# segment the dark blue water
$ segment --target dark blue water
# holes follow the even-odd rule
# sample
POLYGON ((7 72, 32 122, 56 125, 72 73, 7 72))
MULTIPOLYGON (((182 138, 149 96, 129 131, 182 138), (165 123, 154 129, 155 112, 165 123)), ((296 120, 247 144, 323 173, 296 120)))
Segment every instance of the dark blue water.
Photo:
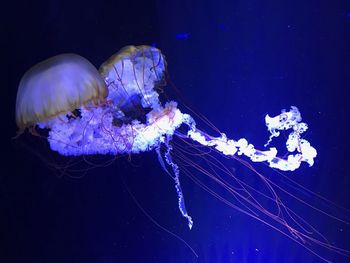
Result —
MULTIPOLYGON (((84 56, 97 66, 125 45, 153 45, 161 49, 167 58, 169 75, 182 95, 169 88, 167 92, 172 99, 177 99, 209 118, 218 128, 232 138, 246 137, 254 144, 261 146, 265 143, 268 134, 264 127, 264 114, 279 114, 281 109, 296 105, 310 128, 305 137, 318 149, 318 156, 312 169, 304 165, 298 172, 285 174, 299 183, 344 207, 350 208, 349 136, 350 130, 348 111, 350 79, 350 3, 346 1, 181 1, 108 1, 50 1, 19 1, 8 7, 2 25, 5 56, 3 83, 3 130, 6 143, 4 165, 0 183, 1 227, 0 262, 285 262, 323 262, 298 244, 263 224, 227 206, 204 191, 185 176, 181 177, 188 210, 195 222, 190 232, 177 207, 176 195, 173 183, 161 168, 154 152, 117 159, 107 166, 88 170, 86 163, 82 162, 74 167, 81 170, 68 173, 58 165, 72 162, 51 153, 44 141, 26 134, 15 140, 10 140, 16 133, 14 110, 17 86, 22 75, 32 65, 46 58, 60 53, 73 52, 84 56), (198 258, 180 241, 158 227, 139 209, 126 189, 124 182, 143 207, 157 222, 185 240, 198 254, 198 258), (81 177, 75 180, 70 175, 81 177)), ((332 245, 350 249, 350 226, 327 217, 288 199, 288 205, 324 234, 332 245)), ((274 172, 261 165, 256 165, 259 169, 305 201, 349 220, 349 212, 330 207, 298 187, 290 187, 274 172)), ((251 178, 254 174, 237 162, 224 160, 227 167, 241 177, 251 178)), ((334 262, 350 262, 350 258, 311 246, 316 252, 334 262)), ((92 159, 99 164, 104 163, 107 159, 92 159)))

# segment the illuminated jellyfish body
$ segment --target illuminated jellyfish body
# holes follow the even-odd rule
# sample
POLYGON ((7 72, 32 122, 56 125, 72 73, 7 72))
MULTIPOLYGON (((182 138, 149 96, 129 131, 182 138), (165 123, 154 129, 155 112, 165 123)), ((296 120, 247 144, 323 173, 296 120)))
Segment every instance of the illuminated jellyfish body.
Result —
MULTIPOLYGON (((184 197, 180 183, 180 175, 181 171, 189 175, 188 166, 207 175, 234 196, 242 206, 234 205, 195 179, 204 189, 231 206, 263 222, 254 211, 258 211, 273 220, 278 225, 286 228, 282 231, 277 227, 271 226, 291 238, 317 255, 305 243, 310 242, 345 255, 349 252, 331 246, 321 238, 310 237, 305 229, 312 227, 307 223, 299 223, 298 218, 278 197, 268 179, 257 173, 266 186, 270 194, 267 198, 276 202, 279 213, 275 214, 266 209, 255 198, 248 198, 254 190, 236 178, 215 158, 210 156, 214 172, 209 171, 185 156, 185 153, 196 153, 198 146, 212 148, 215 152, 234 159, 238 155, 247 156, 252 162, 264 162, 272 168, 284 171, 295 171, 304 161, 311 167, 318 152, 301 136, 308 128, 306 123, 301 122, 301 116, 297 108, 293 106, 289 111, 282 110, 281 114, 274 117, 266 115, 265 120, 267 128, 271 134, 266 146, 284 130, 290 130, 286 143, 287 149, 290 153, 286 158, 277 157, 277 149, 272 147, 266 150, 258 150, 245 139, 231 140, 223 132, 215 137, 197 128, 195 120, 191 115, 181 112, 175 101, 163 103, 159 100, 159 92, 165 82, 166 60, 158 48, 146 46, 127 46, 111 57, 100 67, 99 72, 85 59, 77 55, 65 54, 51 58, 33 67, 22 78, 17 95, 16 116, 17 125, 22 130, 35 126, 49 129, 48 141, 52 150, 66 156, 80 156, 96 154, 133 154, 155 150, 162 168, 173 177, 178 197, 178 206, 183 216, 187 219, 189 228, 193 227, 193 221, 186 209, 184 197), (171 139, 175 136, 183 140, 194 150, 183 151, 177 156, 171 139), (220 176, 219 172, 228 174, 242 187, 238 190, 220 176), (284 217, 290 217, 298 226, 307 225, 307 227, 292 227, 284 217), (183 167, 175 160, 179 160, 187 166, 183 167)), ((246 162, 242 161, 246 166, 251 167, 246 162)))

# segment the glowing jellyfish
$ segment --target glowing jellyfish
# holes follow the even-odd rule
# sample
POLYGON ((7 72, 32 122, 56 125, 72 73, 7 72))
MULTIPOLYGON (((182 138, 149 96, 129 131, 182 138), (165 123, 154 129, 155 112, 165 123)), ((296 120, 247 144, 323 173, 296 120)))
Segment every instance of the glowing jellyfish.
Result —
POLYGON ((47 120, 54 119, 60 115, 67 112, 71 112, 78 108, 91 102, 98 103, 104 100, 108 93, 108 89, 95 68, 87 59, 75 54, 62 54, 48 59, 34 66, 22 77, 17 94, 16 109, 16 123, 21 130, 47 120))
MULTIPOLYGON (((79 156, 97 154, 133 154, 155 150, 162 168, 173 177, 178 197, 178 206, 183 216, 187 219, 189 228, 193 227, 193 221, 186 209, 180 182, 180 171, 189 174, 189 166, 207 175, 221 187, 227 190, 242 207, 223 198, 198 180, 194 179, 200 186, 229 205, 260 221, 265 222, 257 216, 256 212, 262 213, 273 220, 277 226, 272 225, 273 228, 290 237, 319 257, 306 243, 316 244, 341 254, 348 255, 348 251, 339 249, 328 244, 320 235, 316 237, 310 236, 306 228, 313 228, 300 217, 294 214, 278 197, 271 182, 260 173, 256 173, 266 186, 270 195, 259 192, 254 193, 275 202, 278 212, 274 213, 265 208, 259 201, 252 197, 254 189, 231 174, 222 163, 210 155, 211 172, 185 156, 201 152, 200 147, 209 147, 219 154, 232 158, 240 155, 248 157, 252 162, 264 162, 272 168, 284 171, 295 171, 304 161, 311 167, 318 152, 307 140, 300 137, 309 127, 302 120, 300 113, 296 107, 292 106, 289 111, 282 110, 281 114, 273 117, 266 115, 265 120, 267 128, 271 134, 266 146, 284 130, 290 130, 286 143, 286 147, 290 154, 283 158, 277 156, 278 151, 274 147, 264 150, 258 150, 244 138, 237 140, 230 139, 223 133, 213 136, 197 128, 195 120, 191 115, 181 112, 175 101, 161 102, 158 94, 165 82, 166 62, 164 56, 158 48, 146 46, 127 46, 104 62, 98 72, 87 60, 77 55, 69 54, 60 55, 47 60, 35 66, 25 74, 21 81, 17 95, 16 116, 17 125, 21 129, 35 126, 49 129, 48 141, 52 150, 66 156, 79 156), (189 144, 190 149, 174 153, 175 147, 171 142, 174 135, 189 144), (232 187, 232 183, 223 178, 220 173, 228 175, 240 188, 232 187), (187 166, 182 168, 175 158, 187 166), (289 221, 295 221, 294 227, 289 221), (281 226, 286 229, 280 231, 281 226)), ((241 159, 246 166, 252 167, 241 159)))

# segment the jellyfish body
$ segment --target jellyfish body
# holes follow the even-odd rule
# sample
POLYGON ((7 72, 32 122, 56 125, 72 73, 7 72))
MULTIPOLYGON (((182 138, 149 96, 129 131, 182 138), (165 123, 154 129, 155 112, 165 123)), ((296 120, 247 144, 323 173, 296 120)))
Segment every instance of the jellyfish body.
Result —
POLYGON ((113 92, 111 93, 110 98, 117 107, 122 107, 130 98, 139 97, 142 107, 147 108, 158 109, 160 105, 159 95, 156 89, 159 87, 162 81, 166 67, 166 62, 162 53, 156 48, 145 46, 126 46, 101 65, 99 70, 102 77, 113 92))
MULTIPOLYGON (((286 143, 286 147, 290 154, 285 158, 279 158, 277 149, 273 147, 265 150, 258 150, 244 138, 237 140, 229 139, 224 132, 215 137, 199 129, 191 115, 181 112, 175 101, 161 102, 158 93, 164 83, 167 64, 164 56, 158 48, 146 46, 127 46, 109 58, 99 69, 99 73, 90 63, 86 64, 84 59, 69 55, 58 56, 41 63, 25 74, 20 84, 17 98, 16 115, 17 124, 20 129, 32 125, 49 129, 48 139, 51 149, 62 155, 123 154, 133 154, 147 151, 156 150, 159 161, 164 170, 173 177, 178 198, 178 206, 181 213, 187 220, 189 228, 193 227, 193 222, 185 207, 185 201, 180 182, 181 169, 189 176, 188 167, 192 167, 198 171, 206 174, 237 199, 243 208, 239 208, 226 200, 220 199, 216 193, 199 183, 204 189, 231 206, 258 220, 257 212, 274 220, 277 225, 285 228, 282 233, 296 238, 296 242, 304 246, 304 240, 327 248, 326 242, 313 237, 309 237, 306 229, 298 223, 296 227, 291 226, 287 220, 291 213, 278 197, 267 179, 258 173, 260 179, 264 182, 271 196, 255 193, 243 182, 236 180, 239 190, 216 174, 223 172, 234 178, 218 160, 209 166, 214 167, 215 172, 209 172, 185 156, 193 150, 184 149, 177 159, 187 166, 182 169, 173 157, 172 137, 176 136, 184 140, 194 149, 198 146, 210 147, 217 153, 233 159, 238 155, 244 155, 254 162, 264 162, 273 168, 285 171, 294 171, 304 162, 312 166, 317 153, 316 149, 300 135, 309 128, 302 120, 299 110, 295 107, 291 107, 290 111, 282 110, 281 114, 274 117, 266 115, 265 120, 267 128, 271 135, 266 146, 284 130, 291 130, 286 143), (279 213, 274 214, 266 209, 255 198, 249 198, 255 194, 276 201, 279 213), (72 119, 67 113, 77 109, 80 115, 72 119), (186 128, 179 131, 180 125, 186 128)), ((198 155, 203 158, 204 154, 198 150, 198 155)))
POLYGON ((26 72, 22 78, 17 92, 16 111, 16 120, 17 126, 21 129, 31 126, 71 111, 84 105, 92 101, 97 104, 108 96, 108 90, 105 83, 93 65, 87 59, 75 54, 61 54, 48 59, 36 65, 26 72))

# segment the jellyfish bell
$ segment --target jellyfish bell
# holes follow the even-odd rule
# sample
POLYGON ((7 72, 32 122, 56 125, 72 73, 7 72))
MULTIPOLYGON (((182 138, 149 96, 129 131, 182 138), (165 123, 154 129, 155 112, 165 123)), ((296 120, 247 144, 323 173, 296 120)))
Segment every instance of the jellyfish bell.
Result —
POLYGON ((108 94, 108 90, 105 83, 94 66, 86 59, 76 54, 62 54, 50 58, 37 64, 27 71, 21 79, 17 93, 16 108, 16 123, 20 130, 22 130, 28 127, 51 120, 63 114, 65 114, 90 103, 98 104, 105 100, 108 94))
POLYGON ((133 107, 140 106, 143 108, 159 109, 161 104, 159 100, 159 94, 157 90, 162 84, 164 78, 164 74, 166 70, 166 62, 164 56, 158 48, 146 46, 126 46, 108 59, 100 66, 99 71, 102 77, 109 87, 110 93, 109 98, 113 101, 115 105, 121 109, 129 104, 133 107))
MULTIPOLYGON (((262 162, 274 169, 284 171, 295 171, 305 162, 312 167, 318 151, 303 136, 308 129, 297 107, 292 106, 290 110, 284 110, 276 116, 265 115, 266 128, 271 134, 265 146, 270 145, 275 137, 279 136, 281 132, 287 132, 286 149, 288 153, 284 158, 278 157, 278 150, 274 147, 260 150, 243 138, 235 140, 228 138, 226 134, 221 132, 216 137, 197 127, 196 121, 190 114, 181 112, 176 101, 162 102, 159 95, 159 89, 164 83, 167 64, 164 56, 158 48, 146 46, 127 46, 109 58, 101 66, 98 73, 94 67, 75 59, 55 59, 49 63, 44 62, 36 66, 23 77, 18 92, 16 109, 17 123, 20 128, 38 124, 40 128, 49 128, 49 133, 47 139, 51 149, 65 156, 85 156, 94 154, 118 156, 124 154, 135 154, 154 150, 164 171, 173 178, 178 200, 178 207, 182 215, 186 220, 189 228, 193 228, 194 222, 186 208, 184 195, 180 181, 180 173, 189 176, 195 183, 227 205, 269 226, 303 246, 318 257, 326 260, 313 249, 317 246, 350 257, 349 251, 332 246, 309 222, 286 205, 278 194, 277 190, 293 198, 293 194, 289 193, 254 168, 249 162, 262 162), (252 185, 234 175, 221 160, 222 156, 230 160, 234 158, 253 171, 265 188, 265 192, 255 189, 252 185), (199 177, 204 174, 221 189, 227 192, 231 199, 222 196, 199 177), (80 112, 79 118, 69 118, 66 113, 78 108, 80 112), (262 200, 275 203, 272 209, 263 204, 262 200), (84 107, 85 103, 98 102, 94 107, 84 107), (174 144, 174 137, 181 141, 174 144), (107 103, 97 104, 105 99, 107 103), (73 63, 63 63, 68 60, 73 63)), ((316 208, 316 210, 335 219, 335 217, 316 208)), ((296 201, 305 202, 296 196, 296 201)))

